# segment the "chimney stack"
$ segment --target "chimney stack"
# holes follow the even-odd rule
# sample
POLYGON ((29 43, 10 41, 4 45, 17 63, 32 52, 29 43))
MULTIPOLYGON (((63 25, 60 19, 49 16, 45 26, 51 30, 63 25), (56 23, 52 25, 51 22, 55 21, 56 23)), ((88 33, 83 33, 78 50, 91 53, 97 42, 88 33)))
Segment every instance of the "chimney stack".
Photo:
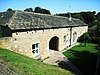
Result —
POLYGON ((69 20, 71 20, 71 13, 70 12, 71 6, 69 6, 69 10, 68 15, 69 20))
POLYGON ((68 17, 70 21, 71 19, 71 15, 69 11, 68 15, 70 16, 68 17))

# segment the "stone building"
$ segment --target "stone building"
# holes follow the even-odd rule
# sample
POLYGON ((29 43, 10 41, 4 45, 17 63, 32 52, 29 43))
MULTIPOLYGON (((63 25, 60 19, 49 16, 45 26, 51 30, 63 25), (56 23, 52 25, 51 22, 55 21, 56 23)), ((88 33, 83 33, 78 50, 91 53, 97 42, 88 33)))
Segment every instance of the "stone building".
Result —
POLYGON ((71 46, 73 46, 77 41, 78 37, 80 37, 83 33, 87 32, 88 28, 87 24, 78 19, 74 18, 69 19, 66 17, 55 16, 42 14, 30 12, 21 11, 17 10, 18 11, 1 12, 0 15, 0 24, 2 31, 2 35, 6 37, 9 37, 9 43, 10 41, 9 49, 15 52, 23 54, 30 57, 41 57, 42 60, 50 55, 49 51, 52 50, 60 51, 69 48, 71 46))

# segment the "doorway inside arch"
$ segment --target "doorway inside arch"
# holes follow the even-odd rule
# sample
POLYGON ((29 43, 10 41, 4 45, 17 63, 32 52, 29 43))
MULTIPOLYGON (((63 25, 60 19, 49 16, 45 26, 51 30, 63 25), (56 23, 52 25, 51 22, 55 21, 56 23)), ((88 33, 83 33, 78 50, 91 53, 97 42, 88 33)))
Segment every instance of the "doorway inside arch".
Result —
POLYGON ((58 51, 59 49, 59 39, 56 35, 54 38, 53 36, 49 42, 49 49, 58 51))

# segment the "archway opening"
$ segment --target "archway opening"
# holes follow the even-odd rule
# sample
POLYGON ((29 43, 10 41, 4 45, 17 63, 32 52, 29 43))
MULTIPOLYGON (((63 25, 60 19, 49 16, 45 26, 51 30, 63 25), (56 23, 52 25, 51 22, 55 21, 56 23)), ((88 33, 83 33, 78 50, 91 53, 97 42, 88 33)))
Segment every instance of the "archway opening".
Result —
POLYGON ((51 40, 49 42, 49 49, 58 51, 59 49, 59 38, 55 36, 56 37, 51 38, 51 40))

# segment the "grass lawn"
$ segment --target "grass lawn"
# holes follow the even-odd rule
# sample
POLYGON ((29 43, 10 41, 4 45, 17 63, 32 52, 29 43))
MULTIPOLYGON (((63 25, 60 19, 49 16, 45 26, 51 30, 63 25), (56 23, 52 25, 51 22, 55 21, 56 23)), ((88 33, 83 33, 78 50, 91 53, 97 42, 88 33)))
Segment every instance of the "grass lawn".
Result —
POLYGON ((41 62, 35 60, 27 57, 13 52, 5 49, 0 48, 0 62, 4 64, 17 73, 19 74, 17 75, 76 75, 71 72, 60 68, 56 66, 48 65, 41 62))
POLYGON ((86 47, 79 46, 79 45, 72 48, 67 51, 66 50, 63 54, 67 57, 68 57, 69 60, 75 65, 76 65, 76 67, 82 71, 84 75, 95 75, 96 66, 97 60, 97 54, 98 56, 96 46, 98 45, 94 44, 91 44, 87 43, 86 47))

